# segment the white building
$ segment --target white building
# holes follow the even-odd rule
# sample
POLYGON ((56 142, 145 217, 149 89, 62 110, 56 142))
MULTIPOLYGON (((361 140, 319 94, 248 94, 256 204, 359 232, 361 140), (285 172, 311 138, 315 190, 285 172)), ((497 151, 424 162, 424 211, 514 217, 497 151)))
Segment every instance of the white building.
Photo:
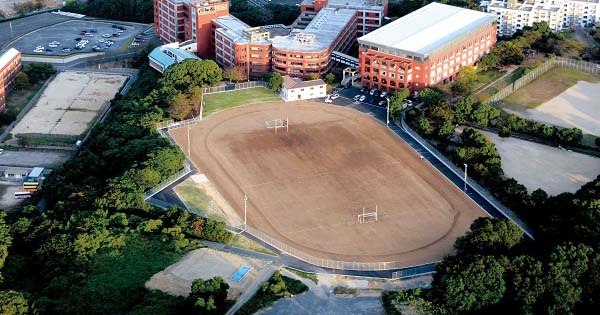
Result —
POLYGON ((281 88, 280 95, 285 101, 293 101, 311 99, 322 97, 326 97, 326 84, 322 79, 314 80, 304 81, 298 78, 293 78, 289 76, 284 76, 283 78, 284 80, 281 88))
POLYGON ((547 22, 553 31, 560 31, 575 27, 584 27, 591 26, 600 21, 600 0, 491 0, 487 6, 487 11, 498 15, 498 36, 509 36, 526 26, 532 26, 534 22, 539 22, 543 21, 547 22))

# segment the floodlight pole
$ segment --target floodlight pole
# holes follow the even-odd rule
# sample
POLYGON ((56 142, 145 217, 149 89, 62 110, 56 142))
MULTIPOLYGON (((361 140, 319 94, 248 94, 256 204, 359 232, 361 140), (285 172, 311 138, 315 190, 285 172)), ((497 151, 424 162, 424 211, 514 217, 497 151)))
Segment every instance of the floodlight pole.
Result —
POLYGON ((386 110, 387 114, 386 119, 386 123, 388 127, 390 122, 389 116, 390 112, 389 109, 389 98, 386 98, 387 103, 386 110))
POLYGON ((244 230, 246 229, 247 219, 247 202, 248 198, 247 195, 244 195, 244 230))
POLYGON ((466 195, 467 187, 467 165, 468 164, 464 163, 464 169, 465 167, 464 176, 464 192, 466 195))

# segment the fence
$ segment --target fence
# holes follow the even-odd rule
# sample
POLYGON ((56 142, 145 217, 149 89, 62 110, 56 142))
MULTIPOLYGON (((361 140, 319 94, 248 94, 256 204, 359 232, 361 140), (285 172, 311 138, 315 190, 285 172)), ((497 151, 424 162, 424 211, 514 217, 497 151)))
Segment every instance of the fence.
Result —
MULTIPOLYGON (((253 81, 247 82, 222 86, 203 88, 203 96, 205 95, 219 93, 236 91, 237 90, 247 89, 259 87, 268 88, 268 84, 262 81, 253 81)), ((179 121, 170 120, 164 121, 157 123, 156 127, 158 130, 165 129, 169 130, 179 128, 198 123, 202 120, 202 115, 187 120, 179 121)), ((204 102, 202 99, 202 105, 204 102)))
POLYGON ((45 90, 48 84, 54 79, 56 75, 49 78, 29 101, 25 106, 18 114, 16 118, 4 131, 0 136, 0 142, 3 142, 12 131, 12 130, 17 123, 21 121, 21 120, 37 102, 41 95, 45 90))
MULTIPOLYGON (((510 219, 522 229, 529 237, 533 239, 533 231, 511 210, 506 207, 499 201, 487 190, 474 181, 472 180, 467 183, 471 188, 475 190, 485 199, 506 217, 510 219)), ((408 126, 402 116, 401 122, 402 128, 413 138, 423 146, 449 169, 454 173, 461 178, 464 178, 464 171, 459 168, 455 165, 436 149, 432 146, 424 139, 408 126)))
POLYGON ((394 279, 398 279, 409 278, 428 274, 435 273, 437 262, 429 264, 408 268, 393 272, 391 278, 394 279))
POLYGON ((187 160, 184 164, 184 168, 160 183, 156 186, 144 192, 144 200, 148 199, 168 186, 185 176, 191 172, 191 168, 187 160))
POLYGON ((203 91, 203 95, 212 94, 218 93, 229 92, 237 90, 247 89, 259 87, 268 88, 268 83, 261 81, 251 81, 249 82, 239 83, 221 86, 204 88, 203 91))
POLYGON ((504 88, 492 96, 488 101, 490 104, 494 104, 509 96, 519 89, 526 85, 551 69, 555 67, 564 68, 586 72, 591 74, 600 75, 600 65, 588 62, 566 58, 560 57, 556 57, 549 60, 539 67, 534 69, 508 86, 504 88))

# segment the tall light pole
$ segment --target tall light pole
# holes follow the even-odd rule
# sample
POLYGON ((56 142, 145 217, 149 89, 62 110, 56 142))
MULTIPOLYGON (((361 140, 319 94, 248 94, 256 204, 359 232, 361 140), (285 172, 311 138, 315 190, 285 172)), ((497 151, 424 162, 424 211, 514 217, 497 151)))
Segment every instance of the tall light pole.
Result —
POLYGON ((387 126, 389 126, 390 121, 389 116, 390 112, 389 107, 389 97, 386 97, 387 105, 386 110, 387 114, 386 121, 387 126))
POLYGON ((191 158, 190 151, 190 125, 188 125, 187 132, 187 148, 188 158, 191 158))
POLYGON ((244 195, 244 230, 246 229, 247 219, 247 202, 248 198, 247 195, 244 195))
POLYGON ((468 164, 464 163, 464 169, 465 167, 464 176, 464 192, 466 195, 467 187, 467 165, 468 164))

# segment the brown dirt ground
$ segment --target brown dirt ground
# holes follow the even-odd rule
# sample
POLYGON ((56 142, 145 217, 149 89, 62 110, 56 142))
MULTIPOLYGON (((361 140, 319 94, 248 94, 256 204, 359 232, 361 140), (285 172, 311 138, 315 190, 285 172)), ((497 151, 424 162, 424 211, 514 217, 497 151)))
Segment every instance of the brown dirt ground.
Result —
MULTIPOLYGON (((455 239, 467 231, 472 221, 486 214, 433 167, 421 159, 409 146, 380 124, 366 115, 352 109, 306 102, 293 102, 256 105, 234 108, 208 117, 201 123, 191 127, 192 161, 217 187, 230 204, 243 216, 243 200, 244 192, 249 196, 248 224, 294 247, 314 256, 326 259, 362 262, 395 262, 399 266, 408 266, 440 260, 443 256, 452 252, 455 239), (280 132, 275 136, 273 129, 265 129, 265 120, 290 117, 290 133, 280 132), (357 224, 357 217, 363 207, 374 208, 377 203, 379 210, 379 221, 366 224, 357 224)), ((187 128, 171 130, 173 137, 186 152, 187 128)))

